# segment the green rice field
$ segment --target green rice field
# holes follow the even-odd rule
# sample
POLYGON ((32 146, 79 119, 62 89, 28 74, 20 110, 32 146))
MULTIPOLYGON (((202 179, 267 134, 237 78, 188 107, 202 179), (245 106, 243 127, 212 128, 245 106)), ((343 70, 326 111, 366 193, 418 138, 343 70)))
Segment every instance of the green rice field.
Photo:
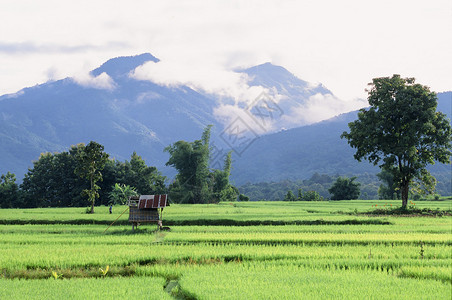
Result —
POLYGON ((157 231, 156 225, 143 225, 134 231, 128 221, 127 206, 115 206, 110 216, 107 207, 96 207, 94 215, 86 214, 84 208, 0 209, 0 299, 296 299, 451 299, 452 279, 452 200, 413 202, 412 207, 445 212, 440 214, 376 215, 370 214, 376 207, 388 211, 400 205, 400 201, 357 201, 303 202, 243 202, 202 205, 172 205, 164 209, 164 226, 170 226, 172 231, 157 231))

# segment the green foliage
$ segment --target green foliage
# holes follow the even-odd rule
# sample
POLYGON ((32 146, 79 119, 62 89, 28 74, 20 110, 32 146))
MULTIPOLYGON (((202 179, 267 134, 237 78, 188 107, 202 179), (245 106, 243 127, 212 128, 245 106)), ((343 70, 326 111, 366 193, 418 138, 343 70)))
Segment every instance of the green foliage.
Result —
POLYGON ((203 139, 192 142, 179 141, 165 148, 165 151, 170 154, 170 158, 166 164, 168 166, 172 166, 178 170, 178 174, 176 179, 170 187, 170 196, 173 201, 183 203, 209 203, 208 186, 209 169, 208 171, 209 149, 208 139, 210 135, 210 127, 207 127, 203 134, 203 139))
POLYGON ((382 168, 381 172, 377 173, 377 177, 383 182, 380 186, 378 190, 379 199, 395 199, 400 199, 400 190, 396 182, 394 182, 394 178, 392 172, 388 171, 384 168, 382 168), (394 194, 395 195, 397 196, 394 198, 394 194))
POLYGON ((6 173, 8 174, 2 174, 0 178, 0 208, 12 208, 14 203, 19 196, 19 189, 16 180, 15 174, 13 174, 9 172, 6 173))
POLYGON ((419 194, 424 196, 427 195, 432 195, 434 194, 437 181, 435 177, 430 174, 427 170, 423 169, 422 171, 421 169, 419 176, 416 177, 413 181, 411 185, 411 188, 410 193, 415 194, 419 194))
MULTIPOLYGON (((327 191, 331 186, 338 176, 331 176, 324 174, 315 173, 309 179, 292 181, 293 180, 286 180, 278 182, 249 183, 239 187, 240 192, 249 196, 251 201, 268 200, 272 201, 279 199, 284 199, 289 189, 290 190, 297 195, 297 201, 303 201, 302 194, 300 197, 300 192, 307 191, 315 191, 323 198, 328 198, 331 194, 327 191)), ((363 195, 362 199, 376 199, 378 187, 377 184, 377 178, 373 175, 363 174, 356 178, 361 184, 361 191, 363 195)))
MULTIPOLYGON (((19 195, 12 204, 12 207, 47 207, 86 206, 86 201, 82 195, 83 190, 88 190, 90 183, 86 178, 82 178, 76 175, 75 171, 79 162, 76 157, 78 153, 83 145, 77 145, 70 148, 69 152, 55 153, 47 153, 41 154, 40 158, 32 164, 35 166, 27 172, 19 191, 19 195)), ((102 171, 102 181, 97 181, 96 184, 99 198, 95 200, 95 205, 104 205, 109 204, 110 192, 116 183, 123 185, 136 186, 133 184, 138 184, 137 192, 141 194, 155 194, 166 193, 165 179, 155 167, 147 167, 143 159, 134 152, 131 156, 131 160, 123 162, 115 160, 107 160, 102 171)))
POLYGON ((94 207, 95 201, 99 196, 98 190, 101 188, 96 184, 98 181, 102 181, 102 174, 101 172, 108 160, 108 154, 104 152, 104 146, 101 145, 95 142, 91 141, 88 145, 85 146, 82 144, 77 145, 77 151, 75 157, 77 161, 77 165, 75 169, 75 173, 82 178, 89 180, 90 184, 90 188, 83 190, 82 195, 86 195, 91 206, 91 213, 94 213, 94 207))
POLYGON ((297 199, 291 190, 289 190, 286 195, 284 199, 284 201, 296 201, 297 199))
POLYGON ((119 205, 126 204, 130 196, 134 196, 138 195, 138 194, 135 188, 128 185, 117 183, 116 182, 112 190, 109 195, 110 197, 111 204, 116 205, 121 204, 119 205))
POLYGON ((229 179, 232 166, 232 160, 231 156, 232 154, 232 150, 225 156, 224 166, 224 170, 213 170, 211 173, 212 182, 211 180, 212 188, 212 192, 211 197, 213 202, 224 201, 222 202, 231 201, 236 201, 239 194, 238 190, 230 184, 229 179))
POLYGON ((245 202, 250 200, 251 199, 247 196, 243 194, 240 194, 239 197, 239 201, 243 202, 244 200, 245 202))
POLYGON ((174 181, 170 184, 169 189, 170 198, 177 203, 213 203, 223 201, 236 201, 239 194, 238 190, 229 183, 229 179, 232 165, 231 152, 229 152, 225 158, 223 170, 214 170, 211 172, 208 167, 210 154, 209 142, 210 138, 211 125, 207 126, 202 135, 202 139, 193 142, 179 141, 174 144, 164 148, 170 154, 170 158, 166 165, 172 166, 179 171, 174 181))
POLYGON ((323 201, 324 199, 323 197, 319 195, 320 194, 315 191, 308 191, 304 193, 303 192, 301 199, 300 197, 300 201, 323 201))
POLYGON ((72 146, 69 152, 57 153, 43 153, 38 160, 33 162, 33 168, 28 170, 20 187, 23 193, 23 198, 22 203, 16 203, 13 207, 42 207, 81 206, 85 205, 85 201, 80 194, 88 185, 86 181, 75 174, 75 170, 77 165, 77 161, 75 157, 77 150, 76 146, 72 146))
POLYGON ((153 194, 161 194, 166 193, 165 181, 165 177, 158 171, 156 167, 152 166, 147 166, 144 160, 135 152, 132 153, 130 161, 125 161, 125 163, 119 163, 118 166, 118 182, 121 182, 125 185, 129 185, 135 187, 138 194, 144 194, 148 195, 153 194))
POLYGON ((331 187, 328 191, 330 192, 331 196, 331 200, 347 200, 358 199, 360 194, 360 183, 354 181, 356 177, 349 178, 345 177, 338 177, 331 187))
MULTIPOLYGON (((310 179, 293 181, 287 180, 275 182, 248 183, 239 187, 240 192, 249 196, 251 201, 269 200, 272 201, 281 199, 284 199, 286 194, 290 189, 294 194, 299 192, 300 189, 305 190, 316 191, 320 196, 325 198, 329 195, 327 190, 334 178, 328 175, 315 173, 311 177, 310 179)), ((297 200, 301 202, 300 198, 298 193, 297 200)))
POLYGON ((372 163, 381 167, 392 173, 394 181, 400 189, 403 207, 407 206, 410 186, 417 177, 422 181, 426 178, 426 166, 437 161, 448 165, 451 154, 452 129, 449 121, 442 112, 436 112, 437 98, 435 93, 430 91, 428 87, 416 84, 414 78, 402 78, 398 75, 393 75, 393 77, 375 78, 370 85, 368 100, 371 108, 359 110, 357 121, 349 123, 350 132, 343 132, 341 137, 347 139, 351 147, 356 148, 355 158, 359 161, 365 159, 372 163))

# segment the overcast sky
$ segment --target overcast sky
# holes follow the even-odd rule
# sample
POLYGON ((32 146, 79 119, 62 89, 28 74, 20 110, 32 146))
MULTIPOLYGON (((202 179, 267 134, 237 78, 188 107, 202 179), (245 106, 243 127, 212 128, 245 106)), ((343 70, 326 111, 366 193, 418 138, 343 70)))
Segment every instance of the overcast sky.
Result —
POLYGON ((0 94, 16 92, 22 88, 69 76, 80 77, 112 57, 134 55, 148 51, 166 63, 160 73, 163 81, 172 76, 203 81, 199 84, 218 86, 220 77, 209 74, 224 74, 236 67, 246 67, 266 62, 281 65, 301 79, 314 83, 322 83, 343 101, 366 97, 365 88, 372 78, 399 74, 405 77, 413 77, 436 92, 452 90, 452 0, 392 0, 368 1, 364 0, 238 1, 225 0, 187 1, 182 0, 148 1, 81 0, 77 1, 49 0, 0 0, 0 94))

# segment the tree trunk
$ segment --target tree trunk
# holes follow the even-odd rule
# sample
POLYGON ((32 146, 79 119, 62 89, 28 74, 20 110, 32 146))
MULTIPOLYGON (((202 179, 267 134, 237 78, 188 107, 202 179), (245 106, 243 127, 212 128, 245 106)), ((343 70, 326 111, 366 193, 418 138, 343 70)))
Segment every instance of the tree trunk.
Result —
POLYGON ((404 209, 408 208, 407 207, 408 202, 409 186, 409 181, 404 181, 406 180, 402 181, 401 188, 402 207, 404 209))
POLYGON ((94 207, 95 197, 93 193, 94 183, 93 175, 91 173, 90 180, 90 187, 91 185, 90 198, 92 203, 91 204, 91 212, 89 213, 93 214, 94 212, 94 207))

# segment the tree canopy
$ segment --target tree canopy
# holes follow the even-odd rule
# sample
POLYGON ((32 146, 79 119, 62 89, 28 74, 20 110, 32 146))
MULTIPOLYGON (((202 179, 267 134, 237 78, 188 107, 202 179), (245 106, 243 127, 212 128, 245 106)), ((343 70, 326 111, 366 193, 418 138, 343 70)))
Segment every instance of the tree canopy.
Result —
POLYGON ((209 143, 210 139, 211 125, 208 125, 205 129, 200 140, 196 140, 192 142, 179 141, 165 148, 165 150, 171 155, 166 165, 172 166, 179 171, 174 181, 169 188, 170 197, 173 201, 181 203, 209 203, 223 201, 235 201, 238 195, 238 190, 230 184, 229 178, 232 165, 231 152, 226 155, 223 170, 209 170, 210 147, 209 143))
POLYGON ((18 185, 16 184, 16 180, 15 176, 16 175, 9 172, 6 173, 8 174, 2 174, 0 177, 0 208, 11 208, 13 207, 13 203, 15 202, 18 195, 18 185))
POLYGON ((423 181, 429 181, 431 177, 426 169, 427 164, 433 164, 437 161, 443 163, 449 164, 451 153, 451 129, 450 122, 443 113, 436 111, 437 103, 436 94, 427 87, 416 83, 414 78, 401 78, 398 74, 391 77, 375 78, 369 85, 368 96, 369 108, 361 109, 356 121, 349 123, 350 132, 344 132, 341 137, 347 139, 351 147, 356 148, 355 158, 359 161, 366 159, 370 162, 392 173, 394 181, 400 189, 403 207, 407 206, 408 196, 410 187, 416 179, 423 181))
POLYGON ((96 184, 98 181, 102 181, 102 171, 104 167, 108 160, 108 154, 104 152, 104 146, 96 142, 92 141, 87 145, 85 147, 82 143, 77 146, 76 159, 78 163, 75 169, 75 173, 81 177, 89 180, 90 184, 90 188, 83 190, 83 194, 87 195, 89 201, 91 205, 91 213, 94 213, 94 207, 95 201, 99 196, 98 190, 101 188, 96 184))
POLYGON ((328 190, 331 195, 331 200, 349 200, 358 199, 360 194, 360 183, 354 181, 357 177, 348 178, 346 177, 338 177, 331 187, 328 190))
MULTIPOLYGON (((54 153, 43 153, 33 164, 33 168, 29 169, 11 205, 13 207, 49 207, 86 206, 86 197, 82 192, 90 187, 89 177, 79 177, 75 171, 81 162, 76 157, 84 146, 80 144, 71 147, 68 152, 54 153)), ((95 205, 107 205, 112 200, 110 196, 116 185, 132 189, 141 194, 155 194, 166 193, 165 178, 155 167, 147 166, 142 158, 134 152, 129 161, 122 162, 108 158, 101 172, 103 181, 96 181, 98 197, 95 201, 95 205)), ((5 175, 9 178, 15 174, 5 175)))

